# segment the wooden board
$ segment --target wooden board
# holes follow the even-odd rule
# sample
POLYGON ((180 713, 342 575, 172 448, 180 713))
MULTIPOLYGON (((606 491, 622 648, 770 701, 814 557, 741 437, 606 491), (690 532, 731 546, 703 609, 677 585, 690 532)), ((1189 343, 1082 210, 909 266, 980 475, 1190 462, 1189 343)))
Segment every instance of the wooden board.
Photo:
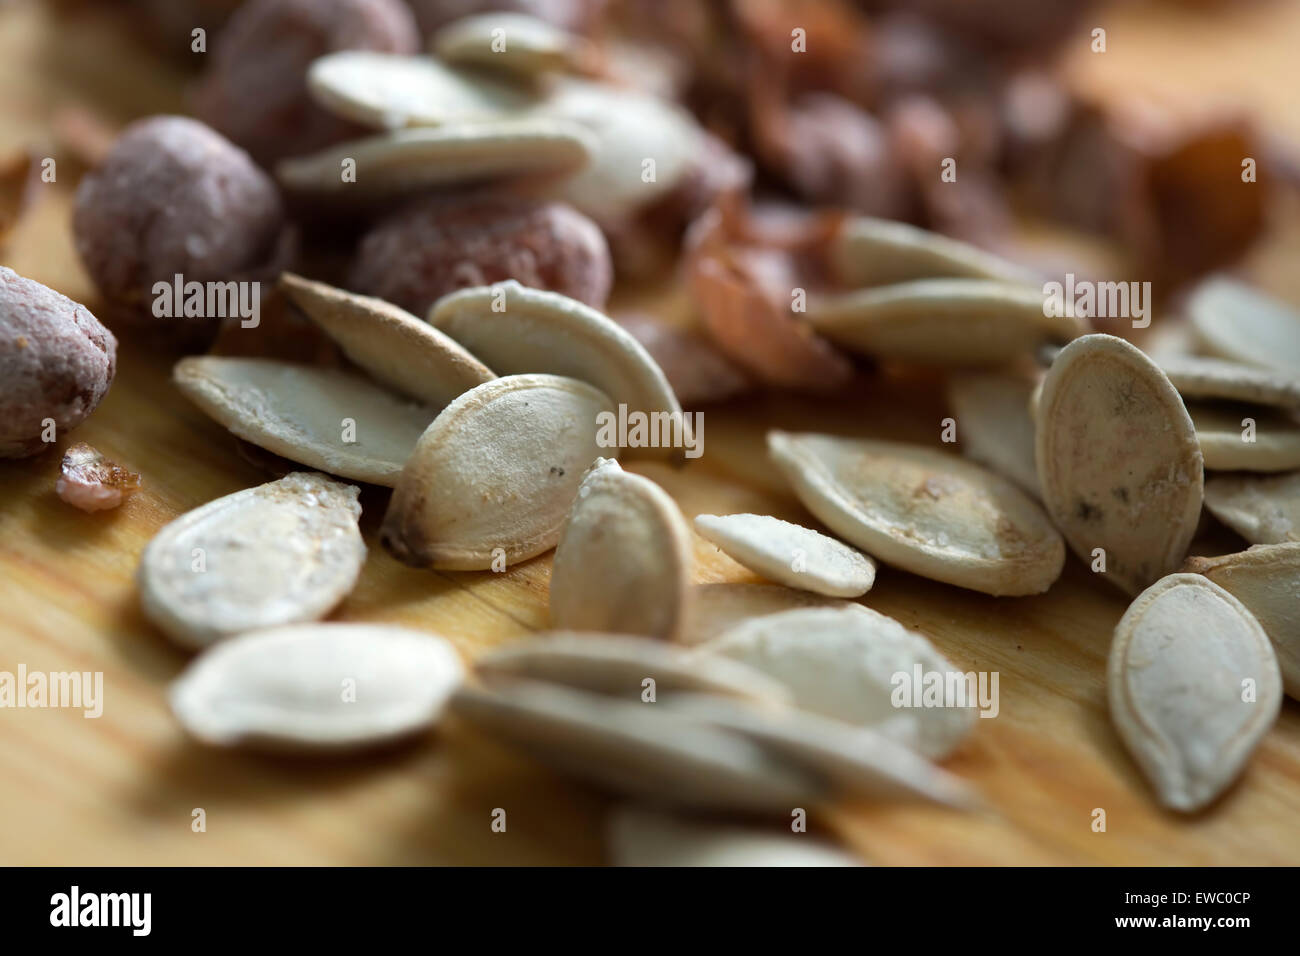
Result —
MULTIPOLYGON (((188 660, 142 619, 132 578, 141 549, 162 525, 187 509, 266 478, 234 452, 231 438, 180 397, 167 381, 172 356, 124 339, 116 384, 98 412, 75 434, 144 476, 144 488, 116 513, 85 515, 62 503, 53 492, 60 452, 0 466, 0 671, 103 671, 106 703, 98 720, 71 710, 0 710, 0 864, 592 864, 603 860, 603 833, 610 800, 454 724, 426 744, 347 762, 264 759, 203 749, 185 740, 165 706, 166 686, 188 660), (507 833, 489 829, 494 808, 507 809, 507 833), (206 833, 190 829, 195 808, 206 812, 206 833)), ((927 634, 963 670, 999 671, 1001 714, 985 721, 948 766, 983 793, 989 808, 978 814, 860 804, 811 809, 813 831, 836 834, 868 860, 882 864, 1279 864, 1300 862, 1300 707, 1290 700, 1241 782, 1213 810, 1190 819, 1161 811, 1109 724, 1103 666, 1111 633, 1128 602, 1071 558, 1061 581, 1041 598, 994 599, 884 568, 865 603, 927 634), (1107 811, 1106 832, 1091 829, 1095 808, 1107 811)), ((662 484, 687 514, 756 511, 809 522, 765 459, 762 435, 772 426, 937 443, 943 406, 933 379, 866 382, 832 402, 768 396, 705 411, 705 456, 680 470, 652 464, 633 466, 662 484)), ((53 106, 93 98, 122 118, 179 105, 178 80, 96 16, 54 30, 36 3, 20 3, 0 14, 0 148, 44 135, 53 106)), ((336 614, 339 619, 395 622, 436 630, 452 639, 466 656, 545 627, 549 556, 499 575, 423 572, 403 567, 379 548, 374 532, 387 495, 371 488, 362 496, 370 555, 358 586, 336 614)), ((72 250, 68 226, 72 183, 51 185, 0 261, 95 307, 94 293, 72 250)), ((1299 244, 1291 228, 1255 259, 1266 282, 1286 276, 1299 244)), ((700 540, 698 581, 758 580, 700 540)), ((1208 553, 1238 547, 1224 534, 1200 545, 1208 553)))

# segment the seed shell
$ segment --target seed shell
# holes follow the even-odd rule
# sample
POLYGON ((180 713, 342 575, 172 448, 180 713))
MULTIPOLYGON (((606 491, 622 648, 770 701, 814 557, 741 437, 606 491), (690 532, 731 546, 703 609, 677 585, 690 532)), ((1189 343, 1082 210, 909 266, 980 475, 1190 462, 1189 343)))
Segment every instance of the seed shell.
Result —
POLYGON ((144 614, 180 645, 197 649, 241 632, 315 620, 324 616, 351 591, 367 552, 359 528, 358 489, 318 474, 294 472, 281 479, 219 498, 183 515, 164 527, 144 550, 137 574, 144 614))
POLYGON ((1205 507, 1217 518, 1253 544, 1272 544, 1300 540, 1300 472, 1264 477, 1245 475, 1212 477, 1205 482, 1205 507))
POLYGON ((721 516, 702 514, 695 517, 694 524, 698 533, 737 561, 773 581, 832 597, 856 597, 866 593, 874 584, 876 567, 869 557, 837 540, 810 529, 766 515, 738 514, 721 516))
POLYGON ((171 687, 170 705, 186 731, 204 743, 276 751, 350 751, 387 744, 419 733, 434 724, 463 675, 462 663, 452 645, 437 635, 403 628, 367 624, 317 623, 253 631, 219 643, 198 657, 171 687))
POLYGON ((522 14, 495 12, 460 18, 437 32, 431 40, 431 51, 445 63, 499 70, 507 74, 526 78, 567 68, 582 59, 582 41, 573 34, 544 20, 522 14))
POLYGON ((934 278, 965 278, 1009 281, 1023 283, 1032 280, 1032 274, 1022 267, 963 242, 900 222, 857 215, 847 221, 829 244, 828 253, 832 273, 841 285, 848 288, 860 288, 934 278))
POLYGON ((1290 414, 1266 407, 1223 403, 1187 402, 1187 410, 1193 423, 1207 470, 1277 472, 1300 468, 1300 420, 1290 414), (1248 428, 1253 422, 1253 434, 1248 428))
POLYGON ((1029 402, 1037 384, 1030 379, 1001 373, 968 372, 954 375, 949 380, 947 390, 948 402, 957 424, 957 435, 963 453, 972 460, 1013 481, 1024 490, 1041 499, 1035 456, 1035 430, 1029 402))
POLYGON ((624 472, 615 461, 600 458, 589 468, 580 485, 556 549, 550 584, 550 618, 553 627, 566 630, 616 632, 671 640, 682 630, 691 589, 693 549, 691 533, 675 502, 657 484, 642 476, 624 472))
POLYGON ((1187 812, 1197 811, 1215 800, 1240 775, 1252 751, 1277 718, 1283 697, 1277 661, 1262 626, 1237 598, 1201 575, 1181 573, 1165 576, 1140 594, 1116 626, 1108 667, 1108 690, 1112 717, 1120 736, 1166 807, 1187 812), (1247 681, 1253 682, 1253 697, 1246 694, 1247 681))
POLYGON ((1196 356, 1167 356, 1159 359, 1158 363, 1176 389, 1186 399, 1233 401, 1289 408, 1300 408, 1300 377, 1274 370, 1232 361, 1196 356))
POLYGON ((1181 398, 1160 369, 1138 349, 1117 337, 1091 334, 1069 345, 1057 357, 1044 381, 1036 419, 1036 460, 1046 508, 1079 558, 1092 567, 1100 559, 1093 549, 1103 549, 1106 579, 1133 595, 1181 565, 1200 518, 1203 483, 1201 448, 1181 398))
POLYGON ((1242 283, 1221 276, 1204 281, 1188 299, 1187 309, 1200 346, 1212 355, 1294 375, 1300 367, 1300 314, 1288 305, 1242 283))
POLYGON ((769 432, 769 454, 805 506, 837 535, 883 562, 940 581, 995 595, 1041 594, 1058 578, 1065 558, 1062 540, 1038 505, 1008 481, 954 455, 917 445, 825 435, 769 432))
POLYGON ((776 584, 718 582, 695 585, 692 590, 686 624, 678 638, 679 642, 688 645, 698 645, 719 636, 743 621, 799 608, 817 607, 857 609, 862 605, 776 584))
POLYGON ((515 375, 492 380, 461 395, 440 413, 420 438, 396 485, 380 535, 388 550, 407 564, 454 570, 486 570, 503 561, 508 567, 554 548, 585 469, 603 453, 596 442, 597 416, 613 408, 608 395, 583 382, 552 375, 515 375))

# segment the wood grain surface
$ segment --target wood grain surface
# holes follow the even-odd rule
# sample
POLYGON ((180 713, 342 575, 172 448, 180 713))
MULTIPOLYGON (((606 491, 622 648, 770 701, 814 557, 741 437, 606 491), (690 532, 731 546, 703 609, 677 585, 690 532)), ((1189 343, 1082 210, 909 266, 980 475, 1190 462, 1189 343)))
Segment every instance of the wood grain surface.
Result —
MULTIPOLYGON (((183 399, 168 382, 173 354, 123 336, 116 384, 96 414, 74 434, 143 476, 144 488, 116 512, 84 515, 57 499, 53 487, 66 437, 40 458, 0 464, 0 670, 104 672, 104 715, 89 720, 76 710, 0 710, 0 864, 593 864, 603 862, 608 799, 452 722, 426 741, 379 755, 346 761, 274 760, 201 748, 185 739, 166 707, 166 687, 188 660, 142 618, 133 579, 139 554, 159 527, 188 509, 268 478, 236 452, 232 438, 183 399), (492 809, 507 809, 508 831, 491 832, 492 809), (206 833, 191 832, 193 809, 206 811, 206 833)), ((988 808, 968 814, 904 806, 838 805, 811 809, 812 831, 842 839, 867 861, 884 864, 1300 864, 1300 706, 1290 699, 1238 785, 1207 812, 1188 818, 1162 811, 1110 725, 1103 670, 1111 634, 1128 601, 1071 557, 1061 580, 1040 598, 995 599, 884 568, 865 603, 925 633, 960 669, 1000 672, 1001 713, 985 721, 947 766, 981 791, 988 808), (1106 833, 1091 830, 1094 808, 1107 811, 1106 833)), ((686 514, 755 511, 811 523, 766 460, 762 436, 770 426, 938 443, 944 408, 937 378, 918 377, 864 381, 829 402, 768 395, 705 410, 704 456, 681 469, 634 462, 633 469, 661 483, 686 514)), ((40 3, 0 4, 0 148, 48 143, 58 108, 82 103, 115 120, 183 107, 183 77, 139 47, 120 27, 95 10, 56 24, 40 3)), ((438 631, 466 656, 545 628, 549 555, 501 574, 419 572, 396 563, 375 537, 388 493, 365 489, 363 525, 370 553, 358 586, 334 616, 339 619, 393 622, 438 631)), ((0 262, 96 308, 95 294, 72 249, 69 226, 72 180, 41 188, 39 202, 0 255, 0 262)), ((1209 42, 1219 84, 1247 95, 1258 63, 1273 62, 1291 78, 1299 18, 1293 5, 1264 4, 1220 31, 1202 17, 1199 42, 1209 42), (1254 46, 1238 37, 1252 23, 1254 46)), ((1107 15, 1112 49, 1135 83, 1190 53, 1169 50, 1162 19, 1142 11, 1107 15)), ((1249 267, 1263 283, 1299 302, 1297 215, 1291 209, 1249 267)), ((697 538, 698 581, 754 581, 755 577, 697 538)), ((1280 75, 1257 99, 1265 117, 1294 111, 1280 75)), ((1237 550, 1241 541, 1222 531, 1196 545, 1201 554, 1237 550)), ((1078 72, 1124 86, 1097 63, 1079 62, 1078 72)), ((641 298, 638 308, 679 301, 671 292, 641 298)), ((1199 82, 1184 61, 1186 83, 1199 82)))

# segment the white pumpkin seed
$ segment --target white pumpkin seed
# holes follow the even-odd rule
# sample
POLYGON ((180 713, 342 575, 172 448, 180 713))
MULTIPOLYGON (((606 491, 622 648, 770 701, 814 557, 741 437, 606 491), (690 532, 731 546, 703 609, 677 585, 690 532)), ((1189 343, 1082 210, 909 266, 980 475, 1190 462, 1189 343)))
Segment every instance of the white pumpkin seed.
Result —
POLYGON ((1206 468, 1211 470, 1269 472, 1286 471, 1300 467, 1300 420, 1288 413, 1261 406, 1220 403, 1188 402, 1186 408, 1194 425, 1206 468))
POLYGON ((437 409, 409 402, 365 379, 345 371, 259 359, 195 356, 179 360, 172 377, 178 388, 207 414, 238 437, 291 460, 352 480, 393 486, 421 434, 437 414, 437 409))
POLYGON ((952 752, 973 729, 978 698, 958 671, 921 634, 909 630, 894 619, 865 608, 857 612, 814 608, 784 612, 745 622, 693 651, 700 657, 720 653, 771 676, 788 687, 798 708, 858 726, 868 727, 928 757, 941 758, 952 752), (963 696, 940 702, 941 706, 896 706, 894 696, 900 678, 910 683, 918 666, 923 675, 936 674, 963 696))
POLYGON ((145 548, 137 574, 144 614, 179 644, 199 649, 222 638, 251 630, 314 620, 324 616, 352 590, 367 553, 359 528, 358 489, 317 474, 296 472, 276 481, 219 498, 181 516, 164 527, 145 548))
POLYGON ((967 278, 1011 281, 1023 284, 1034 282, 1034 275, 1025 268, 963 242, 904 223, 857 215, 845 223, 829 245, 828 254, 833 276, 843 287, 860 288, 931 278, 967 278))
POLYGON ((1253 544, 1269 544, 1300 540, 1300 472, 1266 477, 1248 476, 1217 476, 1206 480, 1204 492, 1206 508, 1217 518, 1253 544))
POLYGON ((750 738, 766 750, 826 779, 835 789, 851 797, 878 800, 919 800, 956 808, 971 808, 979 802, 968 786, 907 747, 871 729, 851 726, 804 710, 760 710, 726 698, 702 695, 681 695, 665 706, 688 717, 750 738))
POLYGON ((669 437, 682 444, 661 441, 656 447, 625 448, 626 453, 652 457, 680 458, 690 435, 678 401, 660 368, 646 350, 628 333, 601 312, 558 293, 526 287, 511 279, 491 286, 471 288, 446 295, 432 306, 428 319, 502 375, 543 372, 590 382, 632 413, 644 413, 650 422, 672 427, 669 437))
POLYGON ((1194 356, 1167 356, 1158 360, 1159 365, 1174 386, 1185 399, 1217 400, 1234 401, 1290 408, 1300 408, 1300 376, 1232 361, 1194 356))
POLYGON ((624 867, 850 867, 863 865, 860 861, 842 850, 805 835, 772 833, 750 828, 684 819, 677 815, 633 805, 615 808, 609 817, 607 841, 611 864, 624 867))
POLYGON ((438 409, 469 389, 495 378, 494 374, 455 341, 404 310, 381 299, 357 295, 285 272, 280 278, 280 285, 299 308, 341 346, 347 357, 381 383, 438 409))
POLYGON ((695 529, 704 537, 740 563, 773 581, 832 597, 856 597, 866 593, 874 584, 876 567, 869 557, 837 540, 810 529, 766 515, 740 514, 721 516, 702 514, 694 519, 695 529))
POLYGON ((474 661, 477 672, 485 678, 529 679, 554 683, 622 698, 634 703, 644 701, 647 689, 643 681, 653 679, 655 701, 684 692, 704 693, 731 696, 761 704, 784 706, 791 698, 783 684, 750 667, 722 657, 697 658, 682 649, 653 639, 625 635, 566 632, 553 632, 493 650, 474 661))
POLYGON ((1237 598, 1257 619, 1273 644, 1286 694, 1300 701, 1300 541, 1278 544, 1254 546, 1243 552, 1212 558, 1191 558, 1185 567, 1186 571, 1202 574, 1237 598))
POLYGON ((550 616, 553 627, 569 630, 615 632, 667 639, 673 639, 682 628, 690 595, 693 548, 690 532, 674 501, 657 484, 642 476, 624 472, 615 461, 600 458, 589 468, 580 485, 556 549, 550 584, 550 616))
POLYGON ((430 48, 435 55, 447 63, 499 70, 506 74, 527 77, 564 69, 583 60, 584 44, 580 38, 544 20, 522 14, 502 12, 461 17, 439 30, 430 41, 430 48))
POLYGON ((1038 505, 1005 479, 953 455, 916 445, 824 435, 771 432, 768 436, 769 453, 806 507, 835 533, 881 561, 933 579, 995 595, 1041 594, 1059 576, 1064 560, 1064 543, 1038 505))
POLYGON ((1070 316, 1052 317, 1045 315, 1043 294, 1037 288, 1009 282, 981 279, 924 279, 809 299, 806 320, 816 331, 842 347, 874 357, 936 365, 969 366, 1000 364, 1030 353, 1046 342, 1071 340, 1087 332, 1083 321, 1070 316))
POLYGON ((451 700, 455 714, 552 766, 612 790, 665 804, 725 810, 788 811, 823 797, 826 782, 744 738, 672 711, 665 705, 628 702, 549 684, 515 681, 498 693, 463 687, 451 700))
POLYGON ((488 570, 497 562, 501 570, 554 548, 585 469, 603 452, 596 444, 597 415, 613 408, 606 394, 583 382, 551 375, 517 375, 491 380, 463 394, 438 415, 418 441, 396 485, 380 534, 385 545, 399 559, 413 565, 455 570, 488 570))
POLYGON ((325 108, 344 118, 380 129, 395 129, 408 126, 430 126, 497 119, 524 108, 534 101, 528 92, 470 71, 464 71, 434 59, 349 49, 315 59, 308 72, 307 83, 311 95, 325 108))
POLYGON ((352 750, 390 743, 432 727, 464 673, 461 661, 452 645, 437 635, 403 628, 368 624, 321 623, 289 626, 251 632, 220 642, 198 657, 171 687, 169 703, 184 728, 194 737, 209 744, 271 750, 352 750))
POLYGON ((846 609, 860 609, 861 605, 775 584, 717 582, 695 585, 692 590, 686 624, 679 636, 679 642, 688 645, 698 645, 718 636, 743 621, 798 608, 819 607, 846 609))
POLYGON ((590 153, 589 136, 578 126, 540 118, 507 118, 478 123, 401 129, 359 140, 340 143, 311 154, 282 161, 276 168, 277 178, 287 189, 362 202, 416 193, 437 187, 448 187, 518 176, 571 174, 587 163, 590 153))
POLYGON ((1300 313, 1288 305, 1240 282, 1222 277, 1214 277, 1203 282, 1190 296, 1186 306, 1201 348, 1213 355, 1294 375, 1300 367, 1300 313))
POLYGON ((1181 398, 1160 369, 1138 349, 1113 335, 1090 335, 1064 348, 1046 375, 1037 414, 1036 455, 1045 506, 1077 555, 1117 586, 1134 595, 1181 564, 1200 518, 1203 481, 1201 450, 1181 398))
POLYGON ((1190 813, 1211 803, 1239 776, 1252 751, 1276 719, 1283 698, 1277 661, 1262 626, 1237 598, 1201 575, 1181 573, 1165 576, 1140 594, 1117 625, 1109 657, 1108 686, 1111 713, 1119 734, 1165 806, 1190 813))
POLYGON ((1035 430, 1029 404, 1037 383, 1029 379, 1001 373, 970 372, 953 375, 948 381, 947 396, 957 427, 957 435, 963 453, 974 461, 1011 480, 1037 498, 1041 497, 1035 458, 1035 430))

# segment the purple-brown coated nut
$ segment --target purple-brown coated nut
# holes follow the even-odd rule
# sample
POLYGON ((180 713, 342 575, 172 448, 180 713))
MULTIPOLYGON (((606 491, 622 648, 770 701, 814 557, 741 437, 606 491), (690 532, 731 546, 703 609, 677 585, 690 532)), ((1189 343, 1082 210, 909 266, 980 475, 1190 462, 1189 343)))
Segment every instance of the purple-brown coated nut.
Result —
POLYGON ((77 191, 73 221, 76 246, 87 269, 107 301, 147 312, 154 284, 182 275, 186 282, 226 281, 258 267, 272 257, 283 227, 284 211, 275 183, 244 152, 201 123, 184 117, 158 116, 135 122, 121 135, 102 164, 83 179, 77 191))
POLYGON ((358 291, 384 299, 422 316, 438 298, 454 290, 514 279, 527 286, 558 292, 597 308, 604 308, 614 276, 608 246, 602 232, 592 221, 565 204, 506 196, 476 195, 424 199, 381 221, 363 238, 351 276, 351 286, 358 291))
POLYGON ((211 62, 195 95, 197 116, 250 152, 259 162, 269 165, 283 158, 309 153, 363 133, 359 127, 332 115, 312 101, 305 79, 312 60, 332 52, 356 49, 412 55, 420 48, 420 34, 410 9, 400 0, 252 0, 238 10, 215 40, 211 62))
POLYGON ((116 339, 84 306, 43 285, 0 266, 0 458, 25 458, 50 446, 43 440, 44 420, 53 419, 57 436, 85 421, 107 392, 115 375, 116 339))

